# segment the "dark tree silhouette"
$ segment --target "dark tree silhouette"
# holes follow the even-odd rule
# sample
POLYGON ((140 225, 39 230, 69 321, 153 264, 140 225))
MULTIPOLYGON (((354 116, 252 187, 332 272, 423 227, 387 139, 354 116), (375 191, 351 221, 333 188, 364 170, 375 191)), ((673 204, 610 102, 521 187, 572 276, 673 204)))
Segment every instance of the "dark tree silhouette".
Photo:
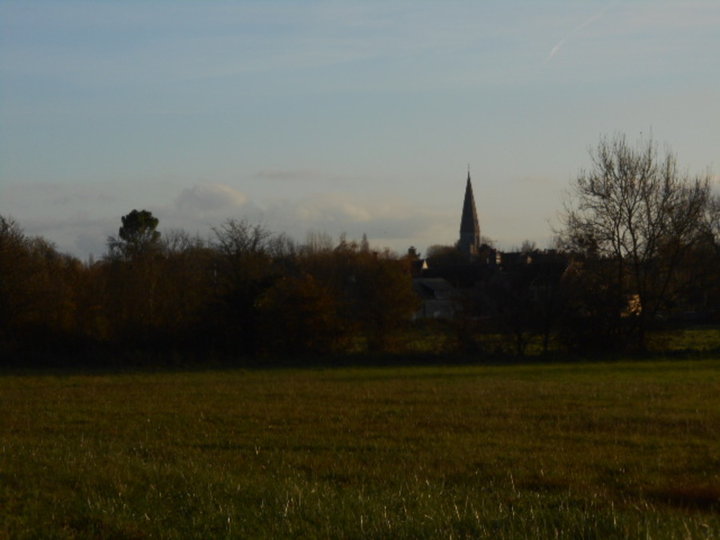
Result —
POLYGON ((164 278, 163 271, 160 234, 156 229, 159 222, 148 210, 132 210, 128 215, 121 217, 122 225, 119 229, 118 238, 110 237, 108 241, 109 252, 106 258, 107 265, 103 270, 105 293, 104 305, 113 323, 115 336, 130 343, 149 343, 154 340, 161 324, 159 316, 160 296, 157 288, 164 278))
POLYGON ((567 204, 561 234, 561 243, 565 249, 583 257, 583 273, 596 275, 591 278, 580 278, 578 282, 594 283, 592 293, 602 290, 609 295, 602 304, 613 309, 613 319, 625 328, 637 347, 645 348, 645 331, 661 310, 667 309, 677 291, 677 275, 683 256, 696 242, 702 229, 710 198, 709 175, 690 176, 678 170, 675 157, 669 150, 661 157, 653 140, 641 141, 633 148, 621 134, 612 139, 602 138, 592 155, 594 167, 580 175, 574 183, 572 197, 567 204), (631 310, 626 309, 629 303, 634 305, 631 310))
POLYGON ((121 218, 122 224, 118 233, 119 238, 109 237, 108 242, 111 257, 118 257, 129 259, 144 255, 159 248, 160 233, 156 230, 159 220, 153 216, 151 212, 144 210, 139 211, 134 209, 127 215, 121 218))

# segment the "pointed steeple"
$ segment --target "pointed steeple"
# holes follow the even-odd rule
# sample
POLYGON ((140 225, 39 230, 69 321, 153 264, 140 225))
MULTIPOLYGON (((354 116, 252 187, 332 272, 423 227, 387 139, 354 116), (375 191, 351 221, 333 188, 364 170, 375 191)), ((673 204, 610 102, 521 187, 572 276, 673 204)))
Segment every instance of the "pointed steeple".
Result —
POLYGON ((480 245, 480 229, 473 193, 469 168, 468 166, 468 173, 460 227, 460 238, 457 245, 459 250, 463 253, 469 256, 477 255, 480 245))

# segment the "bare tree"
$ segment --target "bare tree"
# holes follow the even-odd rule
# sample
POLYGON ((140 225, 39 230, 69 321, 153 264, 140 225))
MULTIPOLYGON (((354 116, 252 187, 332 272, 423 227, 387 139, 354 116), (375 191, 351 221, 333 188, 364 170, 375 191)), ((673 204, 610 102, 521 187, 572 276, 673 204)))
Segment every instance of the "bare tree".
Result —
POLYGON ((611 139, 603 138, 591 153, 593 168, 580 174, 574 183, 570 200, 566 204, 560 240, 564 248, 585 258, 588 269, 592 260, 595 269, 601 269, 603 280, 616 297, 617 306, 632 304, 632 331, 640 348, 645 346, 645 331, 649 322, 655 319, 659 311, 666 308, 673 295, 677 270, 684 254, 698 238, 710 199, 709 174, 693 176, 678 170, 675 156, 668 150, 661 156, 653 140, 640 140, 636 147, 630 146, 622 134, 611 139))

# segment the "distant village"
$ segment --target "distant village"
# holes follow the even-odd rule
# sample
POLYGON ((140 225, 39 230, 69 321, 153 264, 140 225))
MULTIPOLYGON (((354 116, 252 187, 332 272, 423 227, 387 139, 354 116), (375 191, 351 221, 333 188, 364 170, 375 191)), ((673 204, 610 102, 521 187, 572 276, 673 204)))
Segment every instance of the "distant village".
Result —
POLYGON ((482 238, 469 171, 466 182, 458 239, 453 245, 431 246, 422 257, 412 246, 405 255, 371 250, 366 242, 313 242, 300 244, 241 219, 227 219, 207 241, 180 231, 162 236, 152 212, 134 209, 122 218, 117 237, 110 237, 103 260, 86 264, 60 252, 43 238, 26 235, 14 220, 0 216, 0 308, 0 349, 45 359, 62 351, 70 357, 104 358, 131 351, 266 358, 318 354, 396 353, 421 350, 485 354, 548 354, 559 351, 644 351, 664 330, 688 324, 716 324, 720 319, 720 200, 711 193, 709 179, 667 178, 658 171, 674 170, 654 165, 652 149, 636 153, 620 138, 611 144, 602 140, 599 151, 617 157, 591 179, 578 177, 577 211, 570 209, 556 249, 539 250, 529 241, 516 251, 504 253, 482 238))
POLYGON ((480 226, 474 198, 471 177, 468 171, 460 224, 459 239, 454 246, 436 246, 422 259, 413 247, 409 248, 408 255, 412 262, 413 288, 422 300, 422 306, 416 317, 422 319, 454 319, 462 309, 468 310, 468 301, 472 300, 473 313, 483 313, 488 317, 495 310, 487 292, 489 285, 497 285, 500 280, 506 281, 508 276, 527 272, 531 265, 538 275, 531 286, 547 287, 547 278, 558 280, 569 263, 568 257, 553 249, 539 250, 530 245, 516 252, 501 252, 485 241, 481 235, 480 226))

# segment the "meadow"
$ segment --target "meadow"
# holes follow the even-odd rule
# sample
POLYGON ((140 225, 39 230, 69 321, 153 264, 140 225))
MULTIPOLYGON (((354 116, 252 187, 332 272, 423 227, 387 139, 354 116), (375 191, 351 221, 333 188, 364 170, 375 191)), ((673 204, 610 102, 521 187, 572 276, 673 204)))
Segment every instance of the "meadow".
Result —
POLYGON ((720 358, 700 359, 485 366, 447 366, 253 370, 225 369, 200 371, 60 373, 4 372, 0 377, 0 538, 253 538, 257 537, 408 538, 714 538, 720 537, 720 358))

